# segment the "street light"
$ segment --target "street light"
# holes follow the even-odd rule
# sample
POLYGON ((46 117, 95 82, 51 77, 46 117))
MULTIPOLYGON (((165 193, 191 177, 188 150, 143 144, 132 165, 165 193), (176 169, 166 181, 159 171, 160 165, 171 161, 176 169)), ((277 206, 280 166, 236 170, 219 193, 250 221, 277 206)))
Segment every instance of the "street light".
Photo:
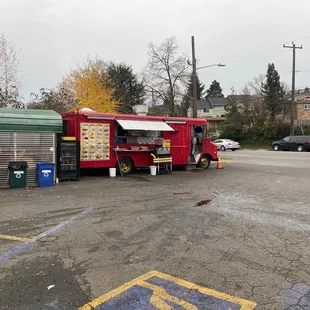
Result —
MULTIPOLYGON (((196 68, 196 70, 205 69, 203 68, 218 67, 225 67, 226 65, 221 63, 217 63, 217 64, 208 65, 196 68)), ((187 64, 190 66, 192 66, 192 62, 191 64, 190 60, 187 60, 187 64)))
POLYGON ((206 68, 218 66, 216 67, 224 67, 227 65, 219 63, 217 64, 209 65, 196 68, 196 70, 198 70, 206 68))

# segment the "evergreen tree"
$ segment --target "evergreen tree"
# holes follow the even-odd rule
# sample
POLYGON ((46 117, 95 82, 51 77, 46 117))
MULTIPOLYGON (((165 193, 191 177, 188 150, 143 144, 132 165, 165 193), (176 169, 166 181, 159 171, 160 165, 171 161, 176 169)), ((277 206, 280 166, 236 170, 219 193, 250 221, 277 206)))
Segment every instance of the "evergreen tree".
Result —
POLYGON ((134 73, 132 67, 127 65, 123 63, 118 64, 110 63, 107 68, 108 82, 109 86, 114 89, 114 95, 115 100, 119 101, 119 105, 118 112, 124 114, 133 113, 133 106, 139 104, 143 104, 145 92, 144 88, 143 83, 139 81, 137 76, 134 73))
MULTIPOLYGON (((181 104, 182 108, 182 115, 186 117, 187 116, 187 112, 191 104, 191 99, 189 99, 193 97, 193 81, 192 76, 191 76, 187 84, 187 91, 185 96, 184 96, 181 104)), ((205 92, 205 86, 200 80, 198 76, 199 75, 196 75, 197 91, 197 100, 203 100, 203 99, 205 92)))
MULTIPOLYGON (((198 76, 199 75, 196 75, 197 93, 197 100, 203 100, 203 97, 205 93, 205 86, 200 80, 198 76)), ((191 97, 193 97, 193 80, 192 76, 191 76, 189 81, 187 85, 187 95, 191 97)))
POLYGON ((285 104, 285 93, 283 84, 280 81, 280 77, 273 63, 267 65, 268 67, 265 82, 262 83, 262 90, 264 102, 269 112, 271 122, 274 121, 277 115, 277 114, 281 113, 285 104))
POLYGON ((245 116, 239 103, 233 100, 232 100, 228 106, 226 108, 227 112, 226 117, 226 119, 222 127, 222 129, 221 136, 225 137, 229 137, 232 139, 239 141, 241 134, 242 134, 245 117, 245 116))
POLYGON ((219 98, 220 97, 224 97, 223 92, 222 94, 222 89, 220 85, 220 83, 215 80, 214 80, 207 91, 207 95, 206 98, 209 97, 215 97, 219 98))

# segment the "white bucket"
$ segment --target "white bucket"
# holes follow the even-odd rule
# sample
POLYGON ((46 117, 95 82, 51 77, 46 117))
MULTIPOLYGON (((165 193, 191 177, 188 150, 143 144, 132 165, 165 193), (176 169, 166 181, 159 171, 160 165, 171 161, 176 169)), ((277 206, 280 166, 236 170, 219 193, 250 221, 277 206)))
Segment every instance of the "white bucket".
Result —
POLYGON ((157 174, 157 167, 155 166, 150 166, 150 173, 153 177, 154 176, 157 174))
POLYGON ((116 168, 109 168, 109 173, 110 177, 116 177, 116 168))

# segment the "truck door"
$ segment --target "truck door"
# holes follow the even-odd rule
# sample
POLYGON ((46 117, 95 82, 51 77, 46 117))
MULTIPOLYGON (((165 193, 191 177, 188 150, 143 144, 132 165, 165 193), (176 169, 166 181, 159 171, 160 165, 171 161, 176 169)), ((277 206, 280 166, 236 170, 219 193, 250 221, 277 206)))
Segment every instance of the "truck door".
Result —
POLYGON ((188 124, 183 124, 167 123, 176 131, 172 132, 163 132, 163 138, 166 139, 170 139, 171 143, 171 152, 173 160, 173 164, 176 165, 186 165, 191 151, 191 146, 190 142, 191 138, 190 131, 191 126, 186 125, 188 124))
POLYGON ((203 132, 203 127, 194 125, 193 127, 192 125, 192 154, 196 154, 201 153, 202 146, 203 132))

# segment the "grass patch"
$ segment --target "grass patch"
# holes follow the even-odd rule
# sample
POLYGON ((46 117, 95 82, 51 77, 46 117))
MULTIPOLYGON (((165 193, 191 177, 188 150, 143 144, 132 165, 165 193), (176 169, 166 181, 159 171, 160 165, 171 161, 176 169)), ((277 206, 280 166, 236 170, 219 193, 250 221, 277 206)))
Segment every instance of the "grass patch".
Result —
POLYGON ((249 141, 240 141, 241 149, 259 150, 260 149, 267 150, 271 150, 272 142, 273 141, 255 141, 257 142, 249 141))

